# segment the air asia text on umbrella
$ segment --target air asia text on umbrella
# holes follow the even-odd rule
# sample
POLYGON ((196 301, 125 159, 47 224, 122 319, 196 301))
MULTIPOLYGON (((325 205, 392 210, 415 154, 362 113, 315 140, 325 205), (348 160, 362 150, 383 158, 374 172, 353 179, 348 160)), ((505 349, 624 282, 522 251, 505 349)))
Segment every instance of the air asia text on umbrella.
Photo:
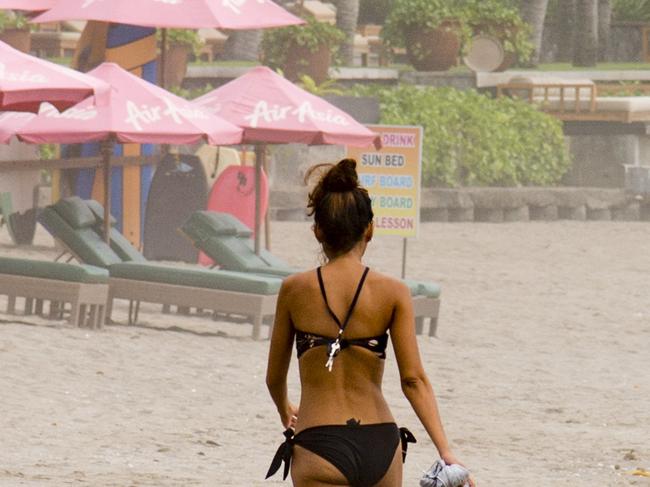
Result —
POLYGON ((287 105, 283 106, 277 105, 270 105, 267 101, 261 100, 255 106, 252 114, 245 116, 244 119, 249 122, 252 128, 258 127, 260 120, 269 123, 281 121, 286 119, 290 116, 295 116, 299 123, 305 123, 309 120, 320 121, 342 126, 347 126, 351 123, 341 114, 328 110, 324 112, 316 110, 309 101, 305 101, 298 106, 287 105))

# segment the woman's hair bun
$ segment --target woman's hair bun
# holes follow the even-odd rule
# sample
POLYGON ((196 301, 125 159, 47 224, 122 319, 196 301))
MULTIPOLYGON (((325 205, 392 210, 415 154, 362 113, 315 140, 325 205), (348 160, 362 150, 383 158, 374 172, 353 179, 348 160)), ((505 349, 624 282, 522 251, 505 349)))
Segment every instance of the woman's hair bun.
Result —
POLYGON ((359 187, 359 182, 356 170, 356 161, 353 159, 344 159, 332 167, 323 178, 322 183, 323 190, 327 192, 345 192, 352 191, 359 187))

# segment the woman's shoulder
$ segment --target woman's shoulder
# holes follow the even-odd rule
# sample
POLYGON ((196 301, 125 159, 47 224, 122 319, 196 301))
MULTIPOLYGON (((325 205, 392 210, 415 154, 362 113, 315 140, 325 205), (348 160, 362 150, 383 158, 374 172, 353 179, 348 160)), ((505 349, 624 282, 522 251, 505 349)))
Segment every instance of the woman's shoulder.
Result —
POLYGON ((377 286, 393 293, 402 294, 406 293, 410 295, 410 292, 408 286, 401 279, 370 269, 368 276, 369 281, 373 284, 377 286))
POLYGON ((311 269, 301 272, 297 272, 286 277, 283 281, 282 289, 286 292, 297 291, 305 288, 305 287, 313 285, 314 278, 316 270, 315 269, 311 269))

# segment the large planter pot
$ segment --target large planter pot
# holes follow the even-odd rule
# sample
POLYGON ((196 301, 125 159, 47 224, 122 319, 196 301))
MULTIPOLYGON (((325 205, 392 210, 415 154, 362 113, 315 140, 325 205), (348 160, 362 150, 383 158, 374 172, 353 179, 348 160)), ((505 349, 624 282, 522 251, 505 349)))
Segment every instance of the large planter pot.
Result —
POLYGON ((27 29, 17 29, 9 28, 0 32, 0 40, 20 51, 25 53, 29 53, 31 48, 31 32, 27 29))
POLYGON ((331 64, 331 52, 328 45, 321 45, 317 50, 313 52, 307 47, 294 44, 289 47, 287 57, 282 69, 285 77, 294 82, 299 80, 302 75, 307 75, 313 79, 316 84, 321 84, 329 78, 329 68, 331 64))
POLYGON ((438 27, 434 29, 430 28, 413 29, 405 34, 407 56, 410 63, 417 71, 445 71, 456 65, 458 60, 461 44, 460 38, 456 31, 458 27, 458 23, 454 21, 445 21, 438 27))
MULTIPOLYGON (((472 30, 475 35, 484 34, 491 35, 500 41, 505 47, 505 42, 506 40, 515 38, 518 32, 518 28, 512 25, 500 24, 492 22, 483 22, 472 26, 472 30)), ((509 50, 505 50, 503 62, 494 70, 498 72, 505 71, 516 63, 518 58, 516 52, 509 50)))
MULTIPOLYGON (((164 75, 165 85, 167 87, 181 86, 186 74, 189 55, 191 52, 191 47, 183 45, 176 45, 172 44, 167 47, 165 54, 165 71, 164 75)), ((159 71, 161 68, 161 64, 159 61, 159 71)))

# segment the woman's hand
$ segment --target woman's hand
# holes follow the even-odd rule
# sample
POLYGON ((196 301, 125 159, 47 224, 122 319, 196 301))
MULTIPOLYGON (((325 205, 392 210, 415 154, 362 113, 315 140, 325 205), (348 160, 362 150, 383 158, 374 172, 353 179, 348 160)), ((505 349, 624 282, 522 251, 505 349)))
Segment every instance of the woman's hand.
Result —
POLYGON ((295 429, 297 421, 299 410, 298 406, 288 402, 287 407, 280 411, 281 422, 285 428, 291 428, 295 429))
MULTIPOLYGON (((464 464, 457 459, 453 453, 449 452, 441 455, 441 459, 445 462, 446 465, 459 465, 467 469, 464 464)), ((468 481, 470 487, 476 487, 475 481, 470 474, 468 481)))

